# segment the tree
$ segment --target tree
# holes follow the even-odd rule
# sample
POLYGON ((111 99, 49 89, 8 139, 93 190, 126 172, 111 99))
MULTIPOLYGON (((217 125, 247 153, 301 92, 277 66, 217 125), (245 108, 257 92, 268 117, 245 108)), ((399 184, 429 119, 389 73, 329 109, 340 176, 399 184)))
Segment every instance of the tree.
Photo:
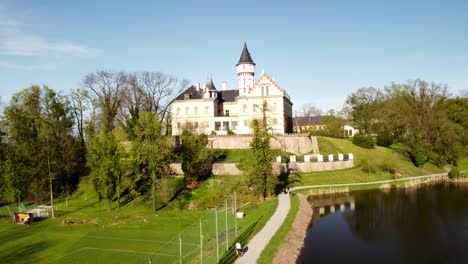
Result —
POLYGON ((91 73, 85 76, 83 83, 84 86, 92 91, 97 97, 99 106, 101 110, 103 127, 104 131, 108 132, 113 130, 115 127, 115 120, 127 90, 128 84, 127 75, 123 72, 98 71, 95 73, 91 73))
POLYGON ((278 183, 278 179, 273 175, 272 168, 273 153, 272 153, 270 145, 270 137, 266 114, 267 108, 267 104, 265 100, 262 109, 262 120, 253 120, 252 125, 254 133, 250 145, 253 155, 253 159, 242 159, 240 163, 239 168, 244 171, 247 177, 247 184, 255 189, 258 196, 262 197, 263 199, 274 194, 276 186, 278 183))
POLYGON ((71 175, 77 176, 78 166, 71 166, 72 162, 78 164, 82 162, 74 153, 74 148, 68 148, 70 142, 76 142, 73 132, 73 120, 67 100, 48 87, 32 86, 13 96, 11 103, 5 109, 4 123, 7 131, 8 146, 6 152, 7 159, 4 168, 9 186, 10 200, 17 199, 22 200, 29 194, 34 194, 36 203, 41 203, 49 192, 51 205, 53 205, 54 193, 62 193, 66 188, 70 189, 73 180, 71 175))
POLYGON ((213 161, 213 158, 210 152, 207 148, 208 140, 207 136, 203 134, 196 135, 187 130, 183 130, 181 137, 181 142, 180 155, 182 162, 182 169, 184 172, 184 177, 187 183, 200 180, 209 177, 211 174, 211 169, 213 161))
MULTIPOLYGON (((88 90, 78 88, 72 90, 70 94, 71 109, 74 117, 77 130, 81 145, 85 148, 85 131, 84 127, 85 123, 85 113, 91 109, 92 107, 91 97, 90 96, 88 90)), ((95 116, 93 115, 90 117, 92 118, 95 116)))
POLYGON ((91 170, 90 175, 92 179, 95 190, 97 192, 99 199, 107 199, 108 211, 111 211, 112 207, 112 202, 116 193, 118 179, 120 174, 119 163, 120 157, 118 151, 118 144, 113 133, 104 131, 100 135, 92 138, 89 147, 87 154, 87 165, 91 170))
POLYGON ((446 162, 455 164, 462 151, 466 130, 463 126, 465 111, 463 100, 453 99, 448 99, 447 86, 435 83, 430 83, 419 79, 401 84, 393 83, 382 91, 371 89, 361 89, 347 98, 347 109, 364 133, 376 133, 381 140, 384 136, 389 139, 386 144, 391 143, 389 135, 393 135, 393 139, 410 147, 408 153, 416 166, 421 166, 429 160, 440 166, 446 162))
MULTIPOLYGON (((156 210, 156 192, 159 190, 163 192, 167 192, 167 189, 172 187, 166 183, 166 179, 169 175, 170 171, 170 163, 172 159, 172 151, 171 138, 162 136, 161 129, 157 114, 150 112, 142 112, 135 127, 136 137, 134 147, 135 156, 136 156, 140 164, 144 167, 151 180, 151 191, 153 210, 156 210)), ((167 205, 168 200, 163 202, 167 205)))
POLYGON ((375 88, 371 87, 365 87, 358 90, 358 91, 348 96, 345 104, 345 108, 351 115, 353 122, 358 126, 360 133, 369 134, 375 132, 373 126, 378 120, 379 105, 381 98, 381 94, 379 90, 375 88))
POLYGON ((166 136, 169 128, 167 116, 169 112, 173 100, 183 91, 187 89, 189 85, 189 81, 185 79, 180 80, 173 76, 158 72, 143 72, 137 75, 138 81, 143 92, 144 102, 144 111, 154 112, 158 114, 160 123, 165 125, 164 129, 166 136))

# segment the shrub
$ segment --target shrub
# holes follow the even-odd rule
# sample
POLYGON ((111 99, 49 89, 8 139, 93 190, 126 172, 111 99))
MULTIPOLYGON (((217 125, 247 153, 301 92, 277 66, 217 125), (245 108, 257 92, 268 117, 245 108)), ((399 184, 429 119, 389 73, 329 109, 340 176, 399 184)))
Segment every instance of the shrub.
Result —
POLYGON ((421 146, 417 146, 414 150, 410 151, 410 158, 413 163, 416 167, 419 167, 424 165, 428 159, 428 154, 426 150, 422 147, 421 146))
POLYGON ((363 172, 371 174, 369 173, 375 173, 375 171, 376 171, 374 166, 370 165, 367 161, 363 160, 365 161, 362 161, 362 166, 363 164, 362 170, 363 172))
POLYGON ((360 134, 356 134, 353 138, 353 144, 354 144, 363 148, 370 149, 374 148, 375 147, 375 143, 374 139, 370 136, 360 134))
POLYGON ((392 133, 389 130, 385 130, 377 136, 377 145, 380 146, 384 147, 388 147, 393 144, 393 137, 392 133))
POLYGON ((211 152, 215 159, 215 160, 219 161, 223 161, 226 160, 228 153, 227 154, 227 149, 212 149, 211 152))
POLYGON ((380 167, 382 170, 387 172, 393 175, 394 174, 396 174, 396 169, 392 166, 389 164, 385 163, 380 166, 380 167))
POLYGON ((452 179, 456 178, 460 176, 460 173, 458 169, 456 168, 458 167, 451 167, 453 168, 449 171, 448 176, 451 180, 452 179))

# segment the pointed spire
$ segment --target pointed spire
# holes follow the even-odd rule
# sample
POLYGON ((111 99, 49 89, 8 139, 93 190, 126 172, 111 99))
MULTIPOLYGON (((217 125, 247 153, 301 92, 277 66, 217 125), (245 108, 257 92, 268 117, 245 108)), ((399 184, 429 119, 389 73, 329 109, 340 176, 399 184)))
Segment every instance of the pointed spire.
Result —
POLYGON ((235 65, 237 66, 241 64, 253 64, 254 66, 256 65, 252 59, 247 47, 246 42, 244 42, 244 47, 238 63, 235 65))
POLYGON ((211 77, 207 82, 205 86, 205 89, 207 89, 211 91, 216 90, 215 86, 214 85, 213 80, 211 77))

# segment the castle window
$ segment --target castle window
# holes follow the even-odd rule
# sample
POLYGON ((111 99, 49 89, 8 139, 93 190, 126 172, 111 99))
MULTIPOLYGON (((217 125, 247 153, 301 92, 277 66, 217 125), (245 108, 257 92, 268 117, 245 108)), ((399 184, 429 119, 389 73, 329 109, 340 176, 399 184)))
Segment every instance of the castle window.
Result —
POLYGON ((179 115, 180 115, 180 108, 177 108, 176 110, 176 114, 179 115))
POLYGON ((185 115, 189 115, 189 107, 186 107, 185 110, 185 115))
POLYGON ((225 110, 225 116, 229 116, 229 110, 225 110))
POLYGON ((264 86, 261 86, 261 96, 264 97, 264 86))
POLYGON ((194 115, 198 115, 198 107, 194 107, 194 115))
POLYGON ((265 92, 266 96, 269 96, 269 86, 266 86, 266 94, 265 92))
POLYGON ((215 130, 218 131, 220 130, 221 126, 221 122, 215 122, 215 130))
POLYGON ((190 94, 184 94, 184 100, 186 100, 190 99, 190 94))
POLYGON ((247 127, 248 125, 248 120, 244 120, 244 126, 247 127))
POLYGON ((236 130, 237 128, 237 121, 233 121, 231 122, 232 128, 232 129, 236 130))
POLYGON ((272 110, 273 112, 277 112, 278 110, 278 104, 276 103, 273 104, 273 109, 272 110))
POLYGON ((209 112, 209 106, 205 106, 205 114, 208 114, 209 112))
POLYGON ((247 112, 247 104, 243 104, 243 112, 247 112))
POLYGON ((180 129, 181 127, 181 123, 179 122, 177 122, 177 128, 180 129))

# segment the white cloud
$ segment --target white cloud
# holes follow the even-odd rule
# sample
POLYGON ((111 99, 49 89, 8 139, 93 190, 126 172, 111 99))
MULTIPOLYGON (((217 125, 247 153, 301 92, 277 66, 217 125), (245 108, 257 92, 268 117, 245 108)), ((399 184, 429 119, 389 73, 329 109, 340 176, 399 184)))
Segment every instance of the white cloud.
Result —
POLYGON ((64 55, 82 57, 93 55, 96 51, 95 49, 80 44, 62 40, 56 40, 50 39, 45 36, 41 36, 24 30, 24 26, 20 23, 21 19, 5 7, 0 6, 0 55, 21 56, 57 55, 64 55))
POLYGON ((30 71, 36 70, 45 71, 51 71, 56 70, 56 66, 54 65, 49 64, 37 65, 24 65, 13 63, 8 62, 0 61, 0 69, 16 69, 30 71))

